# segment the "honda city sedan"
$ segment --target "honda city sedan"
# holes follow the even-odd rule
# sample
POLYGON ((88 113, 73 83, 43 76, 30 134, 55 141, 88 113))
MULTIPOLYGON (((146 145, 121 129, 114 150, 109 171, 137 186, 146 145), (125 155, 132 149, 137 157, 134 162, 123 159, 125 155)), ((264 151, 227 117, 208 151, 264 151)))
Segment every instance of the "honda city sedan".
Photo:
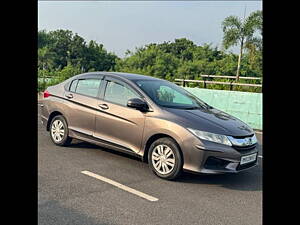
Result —
POLYGON ((170 180, 177 178, 184 171, 213 174, 222 173, 235 173, 257 166, 258 144, 254 131, 246 124, 240 120, 209 105, 179 86, 168 81, 148 76, 134 74, 114 72, 90 72, 77 75, 57 85, 48 87, 45 91, 41 106, 41 121, 45 126, 54 144, 61 146, 65 146, 71 143, 72 139, 77 139, 88 142, 107 148, 128 153, 140 157, 143 161, 148 162, 150 168, 158 177, 170 180))

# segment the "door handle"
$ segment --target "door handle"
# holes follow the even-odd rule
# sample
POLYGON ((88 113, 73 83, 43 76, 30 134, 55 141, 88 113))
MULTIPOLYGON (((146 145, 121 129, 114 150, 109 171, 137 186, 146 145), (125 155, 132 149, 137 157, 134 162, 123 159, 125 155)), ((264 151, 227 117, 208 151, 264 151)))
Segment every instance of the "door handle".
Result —
POLYGON ((108 105, 106 104, 99 104, 98 106, 102 109, 104 110, 109 109, 108 105))
POLYGON ((67 94, 66 97, 70 99, 71 98, 73 98, 73 95, 71 94, 67 94))

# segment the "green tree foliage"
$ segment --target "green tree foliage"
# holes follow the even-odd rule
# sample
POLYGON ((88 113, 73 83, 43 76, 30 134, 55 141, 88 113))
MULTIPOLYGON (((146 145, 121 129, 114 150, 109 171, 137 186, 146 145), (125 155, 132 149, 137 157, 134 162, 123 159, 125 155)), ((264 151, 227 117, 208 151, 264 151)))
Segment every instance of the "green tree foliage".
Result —
POLYGON ((87 44, 84 39, 77 34, 73 34, 72 31, 66 30, 58 30, 47 32, 44 30, 38 32, 38 68, 43 69, 62 69, 69 64, 73 66, 80 66, 82 72, 93 70, 100 71, 107 71, 113 69, 116 63, 118 57, 112 53, 108 53, 104 48, 102 44, 99 44, 94 41, 91 41, 87 44))
POLYGON ((184 60, 191 60, 193 57, 192 51, 196 46, 193 42, 185 38, 180 38, 182 39, 175 39, 175 42, 171 43, 169 42, 165 42, 162 44, 158 45, 158 48, 162 50, 163 52, 172 54, 173 55, 177 58, 184 60))
MULTIPOLYGON (((138 48, 133 52, 128 50, 125 58, 117 60, 115 69, 118 71, 128 72, 144 74, 165 79, 172 81, 176 78, 187 79, 202 79, 200 75, 204 74, 209 75, 223 75, 234 76, 236 72, 236 62, 238 58, 237 54, 223 52, 214 47, 209 44, 205 44, 202 46, 198 46, 191 41, 184 38, 180 39, 177 39, 173 42, 165 42, 161 44, 152 43, 143 47, 138 48)), ((252 52, 247 52, 242 61, 240 74, 243 76, 247 76, 262 77, 262 62, 261 51, 256 49, 252 52)))
POLYGON ((42 30, 38 32, 38 49, 42 48, 51 44, 51 40, 50 35, 45 31, 47 30, 42 30))
POLYGON ((54 65, 54 61, 56 56, 56 53, 52 51, 50 51, 48 47, 43 47, 38 49, 38 68, 41 69, 45 70, 49 70, 53 69, 54 65))
POLYGON ((77 34, 73 34, 72 31, 66 30, 57 30, 48 32, 44 30, 38 32, 38 85, 38 91, 44 90, 47 86, 56 84, 74 75, 89 71, 107 71, 114 70, 118 58, 115 54, 107 52, 103 45, 99 44, 94 41, 91 41, 87 44, 84 39, 77 34))

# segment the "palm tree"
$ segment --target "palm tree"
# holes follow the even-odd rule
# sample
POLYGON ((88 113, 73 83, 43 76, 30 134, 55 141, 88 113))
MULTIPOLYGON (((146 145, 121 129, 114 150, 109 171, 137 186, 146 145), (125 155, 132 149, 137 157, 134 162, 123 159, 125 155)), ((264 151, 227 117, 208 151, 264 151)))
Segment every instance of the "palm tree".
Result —
POLYGON ((239 79, 240 66, 241 60, 243 53, 244 48, 249 48, 261 43, 261 38, 255 36, 256 31, 260 31, 260 34, 262 34, 262 11, 259 10, 252 13, 246 18, 245 17, 243 21, 239 18, 235 16, 230 16, 225 19, 222 24, 222 28, 224 33, 223 41, 223 45, 225 49, 227 49, 232 46, 239 45, 240 47, 240 51, 238 59, 238 63, 236 77, 237 82, 239 79))

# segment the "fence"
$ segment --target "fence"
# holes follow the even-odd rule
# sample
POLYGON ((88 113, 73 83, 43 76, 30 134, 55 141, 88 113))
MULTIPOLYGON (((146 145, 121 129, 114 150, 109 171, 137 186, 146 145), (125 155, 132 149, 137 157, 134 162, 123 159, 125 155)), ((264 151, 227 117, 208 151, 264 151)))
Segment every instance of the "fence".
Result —
MULTIPOLYGON (((189 83, 202 83, 204 84, 204 88, 207 88, 207 84, 215 84, 230 85, 230 90, 234 89, 233 88, 233 86, 239 86, 254 87, 258 87, 262 88, 262 84, 258 84, 242 83, 234 83, 235 76, 231 76, 213 75, 199 75, 204 79, 202 80, 197 80, 179 79, 175 79, 175 83, 180 84, 184 87, 186 87, 186 84, 189 83), (210 80, 215 78, 220 79, 233 79, 231 82, 215 81, 210 80)), ((258 77, 239 77, 239 79, 244 80, 257 80, 261 82, 262 79, 258 77)))

